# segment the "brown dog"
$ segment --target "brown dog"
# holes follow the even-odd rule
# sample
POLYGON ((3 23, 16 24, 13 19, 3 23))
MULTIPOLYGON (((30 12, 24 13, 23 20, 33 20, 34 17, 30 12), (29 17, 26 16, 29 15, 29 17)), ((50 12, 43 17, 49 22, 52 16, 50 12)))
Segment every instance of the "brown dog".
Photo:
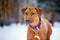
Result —
POLYGON ((23 8, 22 11, 23 14, 26 19, 26 21, 30 23, 28 28, 27 39, 28 40, 50 40, 50 36, 52 33, 51 24, 48 22, 49 21, 44 18, 41 18, 41 16, 43 13, 43 9, 41 8, 29 7, 25 8, 23 8))

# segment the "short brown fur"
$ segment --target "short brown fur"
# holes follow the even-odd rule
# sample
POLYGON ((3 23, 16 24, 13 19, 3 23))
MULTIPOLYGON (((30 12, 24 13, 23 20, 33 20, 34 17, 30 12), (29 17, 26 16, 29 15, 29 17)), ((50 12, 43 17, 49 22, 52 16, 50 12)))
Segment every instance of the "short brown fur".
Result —
POLYGON ((51 25, 49 21, 44 18, 41 18, 41 22, 39 19, 42 14, 43 14, 43 9, 41 8, 29 7, 25 8, 23 8, 22 11, 23 14, 26 19, 30 19, 32 25, 34 26, 38 25, 39 21, 41 23, 40 28, 39 30, 34 30, 29 26, 28 26, 27 39, 28 40, 39 40, 38 38, 34 38, 35 35, 38 35, 40 38, 40 40, 46 40, 50 40, 50 37, 52 33, 51 25), (35 14, 32 14, 33 13, 35 14))

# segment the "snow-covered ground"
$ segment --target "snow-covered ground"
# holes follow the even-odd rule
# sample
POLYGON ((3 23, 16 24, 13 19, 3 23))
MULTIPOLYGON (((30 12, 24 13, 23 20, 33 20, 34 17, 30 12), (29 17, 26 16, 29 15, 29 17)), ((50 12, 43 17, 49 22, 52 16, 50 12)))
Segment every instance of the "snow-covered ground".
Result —
MULTIPOLYGON (((12 24, 9 26, 4 26, 2 29, 0 26, 0 40, 27 40, 27 26, 26 25, 16 24, 12 24)), ((52 35, 51 36, 51 40, 60 40, 60 23, 59 22, 55 22, 54 25, 54 27, 52 27, 53 31, 52 35)))
POLYGON ((53 32, 51 38, 51 40, 60 40, 60 22, 55 22, 54 25, 53 29, 52 27, 53 32))

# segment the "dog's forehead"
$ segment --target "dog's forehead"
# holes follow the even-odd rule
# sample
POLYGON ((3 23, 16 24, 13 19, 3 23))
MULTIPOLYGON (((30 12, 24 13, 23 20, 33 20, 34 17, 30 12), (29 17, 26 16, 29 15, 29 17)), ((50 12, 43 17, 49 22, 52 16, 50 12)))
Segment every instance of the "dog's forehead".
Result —
POLYGON ((30 8, 27 8, 25 12, 36 12, 36 9, 32 7, 28 7, 30 8))

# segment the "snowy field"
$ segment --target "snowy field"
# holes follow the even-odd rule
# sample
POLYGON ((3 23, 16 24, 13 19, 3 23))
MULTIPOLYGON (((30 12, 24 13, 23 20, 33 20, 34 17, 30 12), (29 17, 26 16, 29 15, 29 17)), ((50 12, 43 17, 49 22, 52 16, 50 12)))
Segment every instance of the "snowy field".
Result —
MULTIPOLYGON (((2 29, 0 26, 0 40, 27 40, 26 36, 27 38, 27 26, 25 25, 16 24, 12 24, 9 26, 4 26, 2 29)), ((60 40, 60 23, 56 22, 54 23, 54 27, 52 27, 53 31, 52 35, 51 36, 51 40, 60 40)))

